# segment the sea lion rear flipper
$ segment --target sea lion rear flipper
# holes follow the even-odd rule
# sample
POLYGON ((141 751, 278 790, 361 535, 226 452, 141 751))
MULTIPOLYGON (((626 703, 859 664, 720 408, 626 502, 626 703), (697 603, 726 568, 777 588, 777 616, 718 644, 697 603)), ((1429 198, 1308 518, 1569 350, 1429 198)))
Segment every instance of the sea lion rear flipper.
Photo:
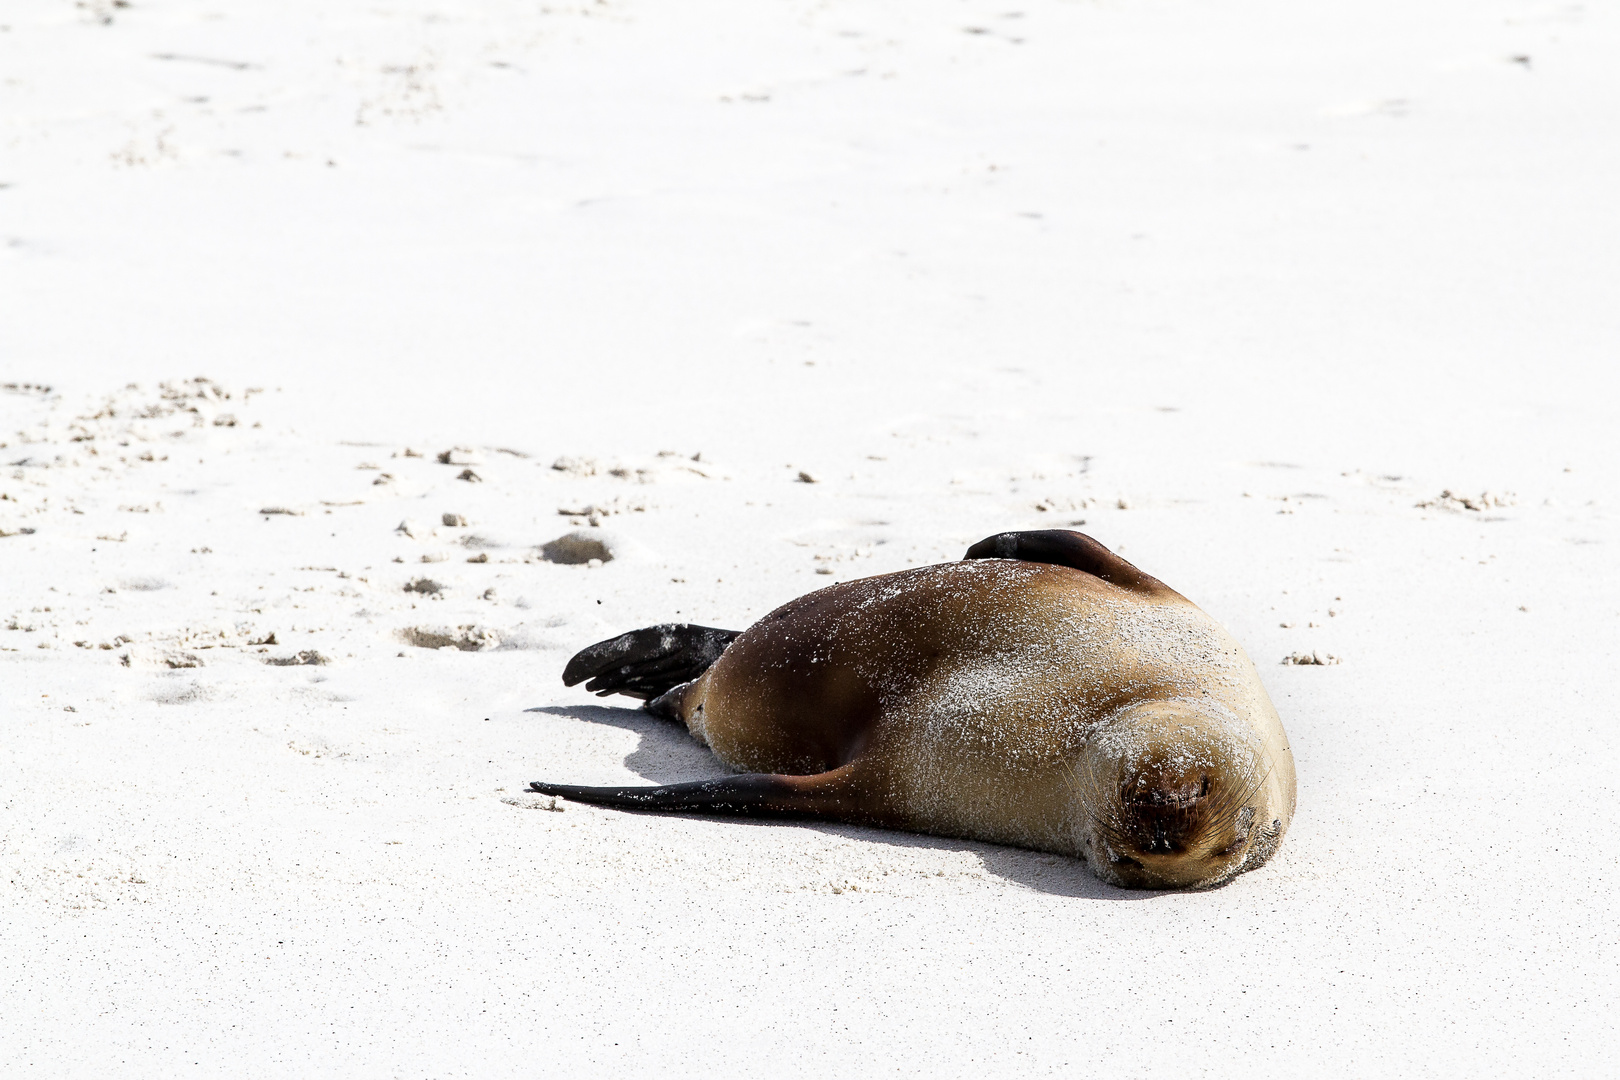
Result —
POLYGON ((1070 530, 1033 530, 1000 533, 980 541, 969 548, 963 559, 1001 558, 1065 566, 1085 572, 1119 587, 1141 592, 1169 591, 1163 583, 1144 573, 1088 535, 1070 530))
POLYGON ((742 632, 685 624, 664 624, 630 632, 586 647, 570 660, 562 675, 567 687, 589 679, 585 688, 602 696, 617 693, 645 700, 655 698, 678 685, 696 678, 717 660, 728 644, 742 632))
POLYGON ((826 818, 848 820, 857 817, 849 779, 851 764, 829 772, 807 776, 772 774, 745 774, 704 781, 649 787, 587 787, 533 782, 529 791, 596 805, 653 812, 679 812, 733 816, 769 816, 826 818))

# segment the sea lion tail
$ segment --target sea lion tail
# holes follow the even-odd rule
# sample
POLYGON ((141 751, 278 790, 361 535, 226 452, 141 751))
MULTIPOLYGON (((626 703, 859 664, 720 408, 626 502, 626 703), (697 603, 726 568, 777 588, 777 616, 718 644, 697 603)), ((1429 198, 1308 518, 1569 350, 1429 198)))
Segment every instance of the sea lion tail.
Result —
POLYGON ((588 680, 585 688, 603 697, 616 693, 645 700, 655 698, 676 686, 698 677, 719 658, 726 646, 742 632, 688 624, 661 624, 620 635, 584 648, 568 662, 562 676, 567 687, 588 680))
POLYGON ((849 765, 830 772, 809 776, 773 774, 745 774, 704 781, 658 786, 634 787, 589 787, 533 782, 529 791, 595 805, 651 812, 681 812, 729 816, 765 816, 849 818, 853 807, 848 782, 849 765))

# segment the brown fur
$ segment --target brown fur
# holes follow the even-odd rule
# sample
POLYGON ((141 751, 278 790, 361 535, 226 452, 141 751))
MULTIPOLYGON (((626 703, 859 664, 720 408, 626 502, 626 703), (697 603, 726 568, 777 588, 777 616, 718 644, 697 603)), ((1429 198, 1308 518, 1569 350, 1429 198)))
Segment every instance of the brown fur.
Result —
MULTIPOLYGON (((921 568, 831 586, 788 603, 737 637, 703 675, 654 703, 682 721, 726 763, 751 775, 692 785, 640 791, 668 793, 665 801, 596 800, 651 808, 790 813, 1011 844, 1083 857, 1104 880, 1141 887, 1208 886, 1257 865, 1275 849, 1294 806, 1293 762, 1280 723, 1243 650, 1194 604, 1086 538, 1094 546, 1069 559, 1104 571, 994 557, 921 568)), ((536 786, 564 794, 607 790, 536 786)))

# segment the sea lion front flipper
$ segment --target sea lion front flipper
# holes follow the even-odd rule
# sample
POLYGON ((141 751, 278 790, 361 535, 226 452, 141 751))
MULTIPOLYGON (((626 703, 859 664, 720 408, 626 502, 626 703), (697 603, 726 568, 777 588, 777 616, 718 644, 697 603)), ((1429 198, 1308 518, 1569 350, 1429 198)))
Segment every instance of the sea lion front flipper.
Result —
POLYGON ((1085 572, 1119 587, 1140 592, 1170 591, 1163 583, 1144 573, 1088 535, 1070 530, 1033 530, 1000 533, 980 541, 969 548, 963 559, 1001 558, 1065 566, 1085 572))
POLYGON ((664 624, 637 630, 589 646, 572 657, 563 672, 564 685, 571 686, 589 679, 585 688, 602 696, 617 693, 646 700, 657 697, 676 686, 698 677, 719 658, 726 646, 742 632, 685 624, 664 624))
POLYGON ((678 812, 733 816, 809 817, 848 820, 858 817, 850 781, 851 764, 828 772, 807 776, 776 774, 745 774, 704 781, 648 787, 587 787, 533 782, 529 791, 596 805, 652 812, 678 812))

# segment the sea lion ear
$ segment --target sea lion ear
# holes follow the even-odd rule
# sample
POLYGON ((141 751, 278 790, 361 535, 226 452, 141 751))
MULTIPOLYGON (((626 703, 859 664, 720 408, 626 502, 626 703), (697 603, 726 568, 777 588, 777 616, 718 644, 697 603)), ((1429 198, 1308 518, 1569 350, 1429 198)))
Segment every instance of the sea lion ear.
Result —
POLYGON ((983 539, 969 548, 963 559, 998 558, 1065 566, 1090 574, 1118 587, 1146 593, 1169 592, 1168 586, 1141 571, 1088 535, 1070 530, 1033 530, 1001 533, 983 539))

